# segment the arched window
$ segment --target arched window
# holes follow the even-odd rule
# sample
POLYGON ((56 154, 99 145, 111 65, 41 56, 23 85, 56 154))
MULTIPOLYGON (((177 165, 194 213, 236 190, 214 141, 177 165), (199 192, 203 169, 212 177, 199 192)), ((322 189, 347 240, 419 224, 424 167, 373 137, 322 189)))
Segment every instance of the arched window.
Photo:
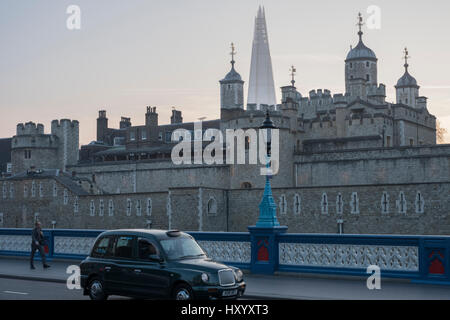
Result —
POLYGON ((252 186, 250 182, 244 182, 241 184, 241 188, 244 189, 251 189, 252 187, 252 186))
POLYGON ((152 212, 152 200, 153 199, 149 198, 147 200, 147 208, 146 210, 147 216, 151 216, 152 212))
POLYGON ((284 194, 280 196, 279 200, 279 204, 280 214, 287 214, 287 206, 286 197, 284 194))
POLYGON ((357 192, 353 192, 350 204, 351 208, 351 213, 355 214, 359 214, 359 200, 357 192))
POLYGON ((91 200, 90 205, 90 216, 94 216, 95 214, 95 205, 94 200, 91 200))
POLYGON ((405 193, 401 191, 399 194, 399 199, 398 197, 397 203, 398 213, 401 213, 406 214, 407 210, 407 205, 406 198, 404 194, 405 193))
POLYGON ((293 210, 294 214, 299 215, 301 212, 301 198, 299 194, 295 194, 293 200, 293 210))
POLYGON ((389 212, 389 194, 387 192, 383 192, 381 200, 381 213, 384 214, 388 214, 389 212))
POLYGON ((325 193, 323 193, 321 199, 321 208, 322 214, 328 214, 328 203, 327 194, 325 193))
POLYGON ((422 195, 420 191, 417 191, 416 196, 415 204, 416 208, 416 213, 424 213, 424 200, 422 195))
POLYGON ((108 208, 109 206, 108 211, 109 216, 113 216, 114 214, 114 204, 112 199, 109 200, 108 208))
POLYGON ((209 215, 213 215, 217 214, 217 201, 212 197, 211 197, 208 202, 207 207, 208 213, 209 215))
POLYGON ((343 214, 343 210, 344 204, 343 198, 341 193, 338 193, 337 197, 336 198, 336 214, 340 215, 343 214))

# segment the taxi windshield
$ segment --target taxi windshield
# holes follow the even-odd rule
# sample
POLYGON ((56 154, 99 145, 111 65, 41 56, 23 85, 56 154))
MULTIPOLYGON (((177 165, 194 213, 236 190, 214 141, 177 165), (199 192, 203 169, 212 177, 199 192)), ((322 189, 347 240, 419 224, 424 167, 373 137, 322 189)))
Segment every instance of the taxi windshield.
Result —
POLYGON ((206 255, 204 252, 194 239, 187 237, 177 237, 172 239, 161 240, 160 243, 163 249, 166 254, 168 259, 173 260, 193 258, 200 258, 206 255))

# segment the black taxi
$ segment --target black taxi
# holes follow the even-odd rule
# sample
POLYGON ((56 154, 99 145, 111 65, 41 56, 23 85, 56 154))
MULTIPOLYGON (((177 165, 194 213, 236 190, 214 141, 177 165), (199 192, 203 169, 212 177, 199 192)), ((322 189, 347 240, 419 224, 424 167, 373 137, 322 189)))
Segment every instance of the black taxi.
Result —
POLYGON ((105 300, 110 295, 116 295, 143 298, 186 300, 199 299, 235 299, 243 295, 246 287, 241 270, 209 259, 194 238, 188 234, 177 230, 137 230, 117 230, 104 232, 98 236, 89 256, 80 263, 81 277, 81 284, 84 294, 95 300, 105 300))

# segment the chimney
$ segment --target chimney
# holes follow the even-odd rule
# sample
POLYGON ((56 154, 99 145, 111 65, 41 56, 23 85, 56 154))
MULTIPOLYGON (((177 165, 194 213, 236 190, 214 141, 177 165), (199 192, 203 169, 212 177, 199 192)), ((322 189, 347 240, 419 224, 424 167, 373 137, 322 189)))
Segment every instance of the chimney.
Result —
POLYGON ((172 110, 172 115, 170 119, 171 119, 171 124, 175 124, 184 122, 183 121, 182 114, 182 112, 175 109, 172 110))
POLYGON ((147 111, 145 117, 146 121, 145 122, 147 127, 157 127, 158 125, 158 115, 156 112, 156 107, 147 106, 147 111))

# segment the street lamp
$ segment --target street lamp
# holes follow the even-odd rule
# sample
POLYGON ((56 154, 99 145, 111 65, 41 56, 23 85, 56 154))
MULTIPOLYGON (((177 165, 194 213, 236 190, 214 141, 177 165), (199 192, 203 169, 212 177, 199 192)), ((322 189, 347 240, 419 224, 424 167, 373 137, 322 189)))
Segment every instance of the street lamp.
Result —
POLYGON ((267 109, 266 113, 266 117, 264 121, 262 126, 259 128, 267 131, 267 136, 266 140, 267 148, 267 157, 270 158, 271 154, 272 133, 272 130, 276 128, 273 122, 270 118, 269 112, 267 109))
MULTIPOLYGON (((273 198, 270 182, 270 176, 266 174, 266 180, 264 192, 263 197, 259 205, 260 213, 258 220, 255 227, 272 228, 280 225, 277 219, 276 214, 276 210, 277 206, 273 198)), ((269 170, 270 166, 271 147, 272 139, 272 130, 276 128, 270 118, 269 112, 267 109, 265 120, 260 128, 260 129, 267 130, 267 136, 266 141, 267 149, 267 163, 266 165, 269 170)))

